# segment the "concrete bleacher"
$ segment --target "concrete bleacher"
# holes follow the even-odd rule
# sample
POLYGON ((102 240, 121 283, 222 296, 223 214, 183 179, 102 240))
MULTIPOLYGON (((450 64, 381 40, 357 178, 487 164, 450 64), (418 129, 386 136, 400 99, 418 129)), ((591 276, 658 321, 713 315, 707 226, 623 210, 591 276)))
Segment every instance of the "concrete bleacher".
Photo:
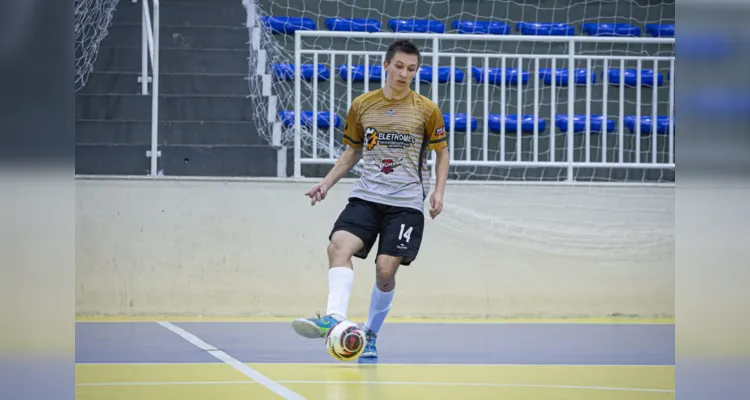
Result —
MULTIPOLYGON (((455 0, 430 3, 424 6, 387 1, 376 9, 324 3, 313 10, 291 0, 282 6, 273 3, 264 8, 266 26, 288 54, 294 54, 294 30, 397 31, 448 33, 487 33, 495 35, 520 34, 526 35, 664 37, 674 36, 674 7, 666 5, 640 9, 627 8, 628 18, 614 6, 582 8, 574 5, 563 10, 543 6, 548 2, 539 2, 539 9, 523 4, 503 3, 503 14, 496 7, 485 5, 484 10, 472 3, 455 0), (534 21, 561 21, 554 24, 538 24, 534 21), (475 23, 477 15, 487 15, 481 23, 475 23), (613 20, 628 22, 607 24, 613 20)), ((625 64, 625 87, 623 107, 625 162, 635 162, 635 126, 641 127, 641 162, 650 162, 653 145, 650 135, 652 124, 652 91, 657 90, 657 163, 668 163, 668 128, 670 79, 669 62, 661 60, 655 72, 652 61, 644 61, 641 66, 641 124, 636 124, 636 60, 627 60, 625 64)), ((593 60, 589 72, 584 59, 575 64, 574 131, 584 131, 587 105, 591 114, 591 162, 601 161, 602 136, 597 134, 603 126, 608 130, 607 157, 610 162, 619 156, 619 138, 611 133, 619 131, 620 91, 620 61, 610 61, 606 71, 601 60, 593 60), (602 117, 603 79, 605 74, 609 81, 607 100, 607 118, 602 117), (585 102, 587 72, 591 73, 591 102, 585 102)), ((509 57, 506 66, 505 108, 506 120, 500 121, 500 100, 502 96, 500 59, 490 59, 489 116, 488 120, 490 160, 499 160, 499 127, 506 126, 505 160, 516 160, 515 127, 520 114, 523 134, 533 133, 534 95, 534 59, 526 58, 520 66, 516 58, 509 57), (518 67, 521 71, 521 108, 518 108, 518 67)), ((540 59, 539 64, 539 161, 550 161, 549 142, 551 133, 555 135, 555 160, 563 160, 567 153, 565 137, 568 107, 568 83, 567 60, 557 60, 553 79, 550 59, 540 59), (555 109, 551 111, 552 79, 555 83, 555 109)), ((473 57, 470 69, 464 57, 456 59, 455 79, 456 159, 466 159, 465 148, 467 112, 471 113, 472 159, 480 159, 484 113, 483 57, 473 57), (471 109, 467 111, 467 98, 471 96, 471 109)), ((568 54, 568 43, 506 41, 502 42, 443 40, 440 51, 469 54, 568 54)), ((346 113, 346 56, 337 56, 333 66, 325 53, 318 56, 318 93, 329 93, 331 84, 336 85, 336 114, 342 118, 346 113)), ((585 43, 577 45, 576 53, 584 55, 674 56, 674 45, 631 43, 585 43)), ((324 50, 364 50, 384 52, 391 39, 304 38, 303 48, 324 50)), ((664 170, 640 171, 603 170, 584 172, 588 177, 599 173, 603 179, 672 180, 675 172, 664 170)), ((439 104, 448 121, 450 104, 450 58, 441 56, 439 64, 439 104)), ((422 94, 431 97, 432 57, 426 55, 420 73, 419 85, 412 86, 422 94)), ((364 92, 364 64, 359 56, 353 56, 352 97, 364 92)), ((293 81, 293 58, 286 60, 274 60, 275 79, 293 81)), ((370 57, 370 90, 379 87, 382 72, 379 58, 370 57)), ((293 95, 281 96, 279 107, 289 119, 294 108, 293 95)), ((584 135, 575 135, 575 161, 584 161, 584 135)), ((302 109, 309 113, 312 109, 311 87, 303 84, 302 109)), ((311 55, 303 55, 303 76, 309 81, 314 70, 311 55)), ((533 140, 525 136, 522 140, 523 160, 531 160, 533 140)), ((328 121, 328 103, 318 102, 318 112, 328 121)), ((424 52, 430 52, 432 44, 429 40, 415 40, 424 52)), ((493 174, 491 169, 472 168, 476 176, 493 174)), ((517 172, 528 176, 528 169, 517 172)), ((340 127, 335 138, 340 139, 340 127)))
MULTIPOLYGON (((242 25, 245 20, 242 3, 234 0, 161 0, 160 48, 159 151, 158 169, 166 175, 211 176, 275 176, 277 152, 256 134, 258 130, 247 100, 248 86, 247 79, 248 63, 247 30, 242 25)), ((120 2, 97 56, 93 71, 87 84, 76 95, 76 172, 80 174, 131 175, 147 175, 150 170, 150 160, 147 156, 151 141, 151 95, 142 95, 139 80, 141 73, 141 51, 142 3, 120 2)))

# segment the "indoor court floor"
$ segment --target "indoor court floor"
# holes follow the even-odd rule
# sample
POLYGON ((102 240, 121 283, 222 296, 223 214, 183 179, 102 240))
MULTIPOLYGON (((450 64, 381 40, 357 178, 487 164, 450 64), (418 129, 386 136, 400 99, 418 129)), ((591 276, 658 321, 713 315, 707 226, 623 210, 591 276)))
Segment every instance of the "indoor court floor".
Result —
POLYGON ((191 400, 215 398, 225 400, 250 399, 417 399, 536 399, 576 400, 599 399, 623 400, 674 399, 674 325, 672 321, 648 320, 546 320, 462 321, 458 323, 388 319, 382 329, 378 342, 380 357, 376 362, 360 360, 346 363, 336 361, 327 354, 322 341, 299 337, 291 328, 291 319, 147 319, 79 318, 76 330, 76 400, 155 400, 174 399, 191 400))

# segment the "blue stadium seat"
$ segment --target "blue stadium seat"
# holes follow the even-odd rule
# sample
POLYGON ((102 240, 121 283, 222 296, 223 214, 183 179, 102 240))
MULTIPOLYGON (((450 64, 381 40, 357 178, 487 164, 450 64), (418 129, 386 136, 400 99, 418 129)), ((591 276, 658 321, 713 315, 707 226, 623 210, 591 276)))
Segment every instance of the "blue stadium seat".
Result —
POLYGON ((511 27, 505 23, 499 22, 478 21, 464 20, 457 20, 452 22, 452 29, 456 30, 460 34, 486 34, 505 35, 511 33, 511 27))
MULTIPOLYGON (((555 84, 565 86, 569 84, 568 73, 568 68, 555 68, 555 84)), ((574 82, 578 85, 585 85, 587 77, 587 69, 574 69, 574 82)), ((541 79, 545 84, 550 85, 552 84, 552 68, 539 68, 539 74, 541 79)), ((590 74, 592 84, 596 82, 596 73, 592 71, 590 74)))
POLYGON ((622 23, 582 23, 582 32, 587 34, 590 36, 629 36, 636 37, 641 36, 641 29, 630 24, 622 23))
MULTIPOLYGON (((670 122, 668 116, 657 116, 656 129, 657 134, 668 134, 670 122)), ((641 134, 650 134, 652 131, 653 120, 651 116, 641 116, 640 120, 641 134)), ((636 134, 636 116, 625 116, 623 119, 624 125, 632 134, 636 134)))
POLYGON ((376 32, 380 31, 382 26, 381 22, 375 19, 347 18, 328 18, 324 21, 327 27, 330 31, 346 31, 369 32, 376 32))
MULTIPOLYGON (((318 111, 317 118, 318 128, 323 129, 328 129, 330 126, 330 113, 326 111, 318 111)), ((280 111, 279 114, 284 125, 288 127, 293 127, 294 125, 295 114, 294 110, 288 110, 286 111, 280 111)), ((304 126, 312 127, 313 123, 313 115, 312 111, 303 111, 300 117, 301 125, 304 126)), ((339 127, 342 120, 337 114, 334 114, 334 126, 339 127)))
POLYGON ((520 22, 516 24, 516 30, 524 35, 535 35, 558 36, 572 36, 576 33, 574 27, 565 23, 548 23, 526 22, 520 22))
POLYGON ((652 36, 657 37, 675 37, 675 24, 646 24, 645 28, 648 33, 652 36))
MULTIPOLYGON (((592 114, 589 119, 591 132, 603 132, 604 120, 604 116, 597 114, 592 114)), ((573 127, 574 133, 584 133, 586 126, 586 114, 575 114, 573 120, 573 127)), ((568 132, 568 114, 558 114, 555 118, 555 122, 556 126, 560 132, 568 132)), ((615 129, 615 120, 607 119, 606 124, 607 132, 613 132, 615 129)))
MULTIPOLYGON (((490 84, 500 84, 502 77, 502 68, 489 68, 488 78, 490 84)), ((516 68, 506 68, 506 84, 517 84, 518 80, 519 70, 516 68)), ((484 69, 479 67, 472 67, 472 77, 479 83, 484 83, 484 69)), ((529 72, 524 70, 521 74, 522 84, 527 84, 529 79, 529 72)))
MULTIPOLYGON (((352 64, 352 82, 362 81, 363 82, 365 78, 365 65, 356 65, 352 64)), ((383 70, 382 65, 374 65, 370 64, 368 70, 369 68, 369 81, 380 81, 383 70)), ((348 64, 341 64, 337 66, 337 71, 338 75, 342 77, 346 82, 348 73, 347 72, 348 64)))
MULTIPOLYGON (((518 116, 514 114, 506 115, 504 119, 500 114, 489 114, 488 125, 490 130, 494 132, 501 132, 501 124, 505 124, 506 134, 510 133, 511 134, 516 132, 518 124, 518 116)), ((533 115, 527 114, 523 114, 521 121, 521 129, 523 133, 534 133, 534 123, 535 119, 533 115)), ((543 119, 536 119, 539 134, 546 129, 546 121, 543 119)))
MULTIPOLYGON (((654 86, 654 71, 650 69, 641 69, 641 80, 642 86, 654 86)), ((624 72, 625 73, 624 80, 626 86, 636 86, 637 82, 637 69, 625 69, 624 72)), ((613 85, 620 85, 620 68, 611 68, 609 71, 609 82, 613 85)), ((663 85, 664 77, 662 73, 657 73, 657 82, 658 86, 663 85)))
POLYGON ((388 23, 389 28, 394 32, 430 33, 445 33, 445 25, 437 20, 419 19, 391 19, 388 23))
POLYGON ((295 17, 283 17, 265 16, 261 18, 263 25, 273 33, 284 34, 292 34, 297 30, 316 30, 316 23, 311 18, 295 17))
MULTIPOLYGON (((432 66, 426 65, 422 65, 419 69, 419 73, 420 81, 424 82, 431 83, 433 78, 433 70, 432 66)), ((446 83, 450 82, 450 67, 444 66, 446 67, 438 67, 438 83, 446 83)), ((454 68, 455 82, 463 82, 464 76, 464 72, 458 68, 454 68)))
MULTIPOLYGON (((272 64, 272 68, 275 78, 281 80, 295 80, 295 64, 272 64)), ((301 64, 300 69, 301 79, 312 80, 315 74, 315 69, 313 64, 301 64)), ((322 81, 330 79, 330 72, 324 64, 318 64, 317 69, 318 79, 322 81)))
MULTIPOLYGON (((465 132, 467 127, 467 114, 463 113, 456 113, 453 114, 455 121, 455 126, 454 130, 458 132, 465 132)), ((443 114, 443 120, 446 127, 446 131, 450 129, 450 114, 443 114)), ((478 125, 478 120, 472 116, 470 128, 472 131, 476 130, 478 125)))

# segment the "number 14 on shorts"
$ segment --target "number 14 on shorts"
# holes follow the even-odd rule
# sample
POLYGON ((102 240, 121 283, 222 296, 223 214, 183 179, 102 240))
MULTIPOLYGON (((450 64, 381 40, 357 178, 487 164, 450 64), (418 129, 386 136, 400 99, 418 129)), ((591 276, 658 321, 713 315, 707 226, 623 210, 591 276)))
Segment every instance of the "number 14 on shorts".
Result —
POLYGON ((404 240, 408 243, 410 239, 412 231, 413 231, 413 227, 409 226, 408 229, 405 224, 401 224, 400 228, 399 239, 400 240, 404 240))

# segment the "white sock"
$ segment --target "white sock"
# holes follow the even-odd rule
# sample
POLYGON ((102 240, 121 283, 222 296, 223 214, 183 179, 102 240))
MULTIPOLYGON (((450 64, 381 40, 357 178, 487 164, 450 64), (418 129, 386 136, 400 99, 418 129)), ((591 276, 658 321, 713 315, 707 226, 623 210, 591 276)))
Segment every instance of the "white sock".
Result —
POLYGON ((346 319, 351 291, 354 275, 354 271, 348 267, 331 267, 328 272, 329 284, 329 292, 326 315, 332 314, 341 319, 346 319))
POLYGON ((387 315, 391 308, 391 305, 394 294, 395 288, 388 292, 384 292, 379 289, 375 283, 372 290, 368 319, 365 325, 366 328, 371 330, 377 334, 379 331, 387 315))

